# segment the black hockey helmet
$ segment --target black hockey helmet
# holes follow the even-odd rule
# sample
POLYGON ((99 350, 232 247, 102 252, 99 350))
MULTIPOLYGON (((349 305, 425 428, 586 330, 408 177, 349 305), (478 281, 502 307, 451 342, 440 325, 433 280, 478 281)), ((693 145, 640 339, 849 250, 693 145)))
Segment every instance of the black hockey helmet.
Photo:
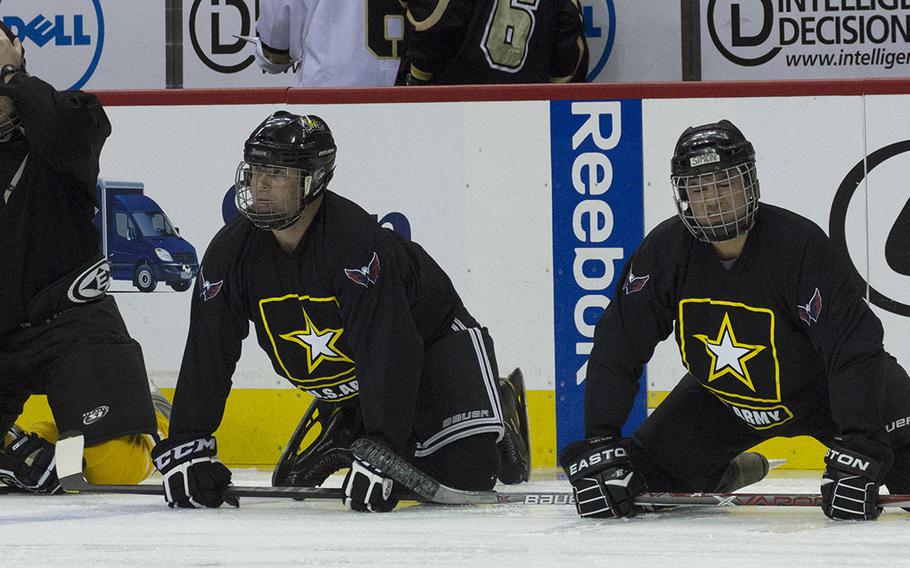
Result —
POLYGON ((306 206, 324 192, 333 176, 337 149, 330 129, 323 119, 313 115, 297 115, 284 111, 277 111, 269 116, 251 133, 244 146, 244 159, 238 167, 235 184, 238 209, 258 227, 265 229, 280 229, 289 226, 301 216, 306 206), (261 202, 257 204, 251 189, 253 177, 256 173, 272 178, 283 176, 293 181, 298 190, 297 195, 292 197, 293 204, 264 209, 261 202))
POLYGON ((752 145, 738 128, 727 119, 718 122, 687 128, 677 141, 671 163, 671 181, 680 218, 695 237, 706 242, 718 242, 734 238, 749 231, 754 224, 760 195, 755 166, 755 153, 752 145))

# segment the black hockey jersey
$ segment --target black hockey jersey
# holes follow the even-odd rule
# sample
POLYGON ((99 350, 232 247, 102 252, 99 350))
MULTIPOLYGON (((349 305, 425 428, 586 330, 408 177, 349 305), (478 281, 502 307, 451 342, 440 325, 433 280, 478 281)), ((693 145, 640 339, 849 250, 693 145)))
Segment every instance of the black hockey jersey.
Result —
POLYGON ((709 244, 695 240, 676 216, 662 223, 649 234, 626 265, 613 300, 596 326, 594 344, 588 365, 585 406, 587 435, 617 434, 629 413, 643 366, 651 357, 656 344, 674 332, 683 363, 692 375, 746 424, 770 438, 777 427, 804 413, 828 406, 839 432, 884 441, 884 429, 881 415, 883 327, 861 296, 823 231, 811 221, 778 207, 762 204, 741 255, 730 269, 725 269, 709 244))
POLYGON ((581 8, 578 0, 541 0, 537 2, 503 2, 499 0, 467 0, 456 2, 445 0, 407 0, 407 26, 408 59, 414 75, 423 80, 430 73, 432 84, 489 84, 567 82, 574 79, 583 81, 587 72, 588 58, 581 8))
POLYGON ((95 194, 101 149, 112 128, 96 96, 77 91, 58 92, 40 79, 17 73, 4 85, 0 85, 0 96, 11 97, 26 135, 0 144, 0 296, 0 336, 16 329, 26 320, 26 309, 38 293, 96 256, 100 248, 100 237, 93 223, 95 212, 95 194), (7 189, 24 160, 24 166, 14 189, 7 189))
POLYGON ((235 366, 241 354, 241 344, 253 321, 259 345, 271 360, 275 372, 301 390, 323 400, 360 405, 367 433, 382 436, 400 452, 410 435, 425 346, 442 336, 462 303, 447 275, 421 247, 378 225, 376 220, 353 202, 327 191, 321 207, 294 253, 286 255, 270 232, 255 228, 245 217, 239 217, 220 231, 211 242, 202 263, 192 304, 190 328, 177 385, 170 427, 170 437, 194 437, 212 434, 221 421, 235 366))

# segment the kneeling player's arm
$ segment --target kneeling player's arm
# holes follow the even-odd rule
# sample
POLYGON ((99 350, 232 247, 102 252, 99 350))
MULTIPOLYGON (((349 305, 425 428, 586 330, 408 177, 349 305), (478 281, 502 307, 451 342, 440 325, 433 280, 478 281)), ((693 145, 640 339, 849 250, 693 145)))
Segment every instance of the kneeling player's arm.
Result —
POLYGON ((72 172, 83 177, 97 176, 97 162, 101 145, 111 132, 111 125, 100 103, 95 95, 78 91, 59 92, 43 80, 25 73, 15 73, 6 84, 0 85, 0 96, 10 97, 19 116, 23 130, 30 143, 31 151, 62 171, 72 172))

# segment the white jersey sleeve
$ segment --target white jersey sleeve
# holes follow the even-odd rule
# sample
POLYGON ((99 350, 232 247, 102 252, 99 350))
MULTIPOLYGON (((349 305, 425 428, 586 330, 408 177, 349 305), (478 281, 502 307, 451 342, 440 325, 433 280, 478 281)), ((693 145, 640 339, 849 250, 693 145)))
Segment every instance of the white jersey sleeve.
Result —
POLYGON ((394 84, 400 60, 399 48, 403 49, 404 19, 402 7, 397 0, 262 0, 257 28, 261 43, 275 51, 287 51, 291 59, 300 65, 296 75, 298 87, 387 86, 394 84))

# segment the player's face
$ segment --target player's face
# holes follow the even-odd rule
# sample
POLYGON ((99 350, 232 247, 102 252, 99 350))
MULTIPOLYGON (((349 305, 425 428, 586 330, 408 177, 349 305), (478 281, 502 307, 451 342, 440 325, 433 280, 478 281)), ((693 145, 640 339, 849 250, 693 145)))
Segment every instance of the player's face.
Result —
POLYGON ((742 175, 730 175, 730 170, 713 174, 706 174, 699 177, 696 183, 687 188, 689 205, 691 212, 698 224, 704 227, 718 226, 733 223, 746 215, 748 200, 745 189, 742 175))
POLYGON ((291 168, 268 166, 253 166, 251 171, 250 188, 252 192, 253 202, 252 207, 256 213, 265 214, 294 214, 300 206, 300 178, 301 171, 291 168))

